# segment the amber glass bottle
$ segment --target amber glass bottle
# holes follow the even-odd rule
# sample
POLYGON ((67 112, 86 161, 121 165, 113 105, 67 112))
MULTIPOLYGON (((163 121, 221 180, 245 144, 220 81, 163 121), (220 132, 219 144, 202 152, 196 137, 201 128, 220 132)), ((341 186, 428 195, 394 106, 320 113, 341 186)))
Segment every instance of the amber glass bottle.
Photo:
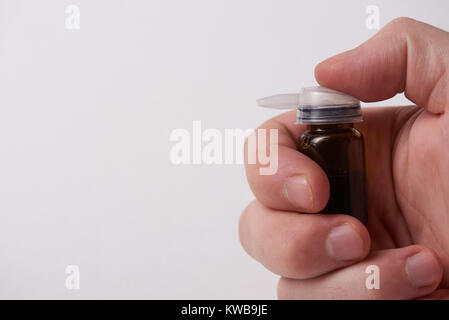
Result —
POLYGON ((330 185, 330 198, 322 213, 337 214, 348 214, 354 216, 364 223, 367 223, 367 214, 365 190, 365 169, 364 142, 361 132, 354 128, 353 123, 362 122, 362 113, 359 100, 347 94, 324 87, 309 87, 302 88, 299 94, 284 94, 267 97, 258 100, 259 106, 281 109, 297 109, 296 123, 306 125, 306 131, 298 140, 298 150, 309 157, 319 165, 328 176, 330 185))
POLYGON ((324 170, 328 177, 330 185, 330 195, 328 203, 321 213, 346 214, 352 215, 364 223, 367 223, 367 218, 365 194, 365 173, 364 142, 362 134, 355 128, 352 123, 344 123, 342 124, 324 124, 308 125, 305 133, 300 137, 298 147, 299 151, 311 158, 324 170))

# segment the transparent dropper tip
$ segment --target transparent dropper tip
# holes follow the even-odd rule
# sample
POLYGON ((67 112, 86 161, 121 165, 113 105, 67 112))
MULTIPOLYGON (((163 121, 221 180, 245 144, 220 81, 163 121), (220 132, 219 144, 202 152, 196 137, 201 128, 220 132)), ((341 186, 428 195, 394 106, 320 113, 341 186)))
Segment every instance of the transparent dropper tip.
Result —
POLYGON ((291 93, 289 94, 280 94, 262 98, 257 100, 257 103, 259 107, 271 108, 278 109, 294 109, 298 107, 299 103, 299 94, 297 93, 291 93))

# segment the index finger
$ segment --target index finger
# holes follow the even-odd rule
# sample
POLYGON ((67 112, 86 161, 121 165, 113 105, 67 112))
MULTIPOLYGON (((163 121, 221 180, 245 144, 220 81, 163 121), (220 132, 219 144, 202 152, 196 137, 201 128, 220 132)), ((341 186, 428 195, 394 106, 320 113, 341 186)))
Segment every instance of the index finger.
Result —
MULTIPOLYGON (((297 150, 297 140, 305 130, 305 126, 301 125, 295 125, 295 112, 291 111, 275 117, 267 121, 258 128, 266 131, 277 130, 278 135, 278 140, 276 144, 277 152, 275 155, 277 163, 277 170, 272 174, 267 175, 261 174, 261 168, 265 166, 260 162, 258 157, 254 164, 248 163, 248 152, 252 152, 256 150, 248 150, 248 139, 245 143, 245 168, 249 184, 256 198, 264 205, 273 209, 305 212, 308 213, 317 212, 323 209, 328 201, 329 193, 329 183, 326 175, 319 165, 297 150)), ((264 152, 271 153, 274 149, 272 143, 267 142, 264 152)), ((257 152, 261 152, 259 144, 257 152)), ((256 135, 256 140, 261 138, 256 135)))
POLYGON ((445 31, 419 21, 408 18, 398 18, 391 22, 369 40, 356 48, 334 56, 318 64, 315 70, 315 77, 321 85, 350 94, 365 102, 381 101, 392 97, 398 93, 405 92, 406 97, 418 105, 435 114, 441 114, 449 104, 448 83, 449 74, 448 70, 449 64, 449 33, 445 31))

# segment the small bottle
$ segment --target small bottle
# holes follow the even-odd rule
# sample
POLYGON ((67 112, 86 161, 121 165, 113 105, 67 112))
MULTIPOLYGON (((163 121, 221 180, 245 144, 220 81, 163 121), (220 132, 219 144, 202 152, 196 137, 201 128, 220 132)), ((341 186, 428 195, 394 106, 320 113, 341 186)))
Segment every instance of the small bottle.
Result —
POLYGON ((354 123, 362 121, 362 113, 359 100, 347 94, 323 87, 308 87, 301 89, 300 94, 282 94, 269 97, 258 100, 259 106, 281 109, 297 109, 296 124, 307 124, 306 130, 298 140, 298 150, 316 162, 324 171, 329 179, 330 187, 330 195, 327 205, 320 213, 339 214, 348 214, 355 217, 365 224, 367 223, 367 214, 365 188, 365 169, 364 140, 361 132, 354 128, 354 123))

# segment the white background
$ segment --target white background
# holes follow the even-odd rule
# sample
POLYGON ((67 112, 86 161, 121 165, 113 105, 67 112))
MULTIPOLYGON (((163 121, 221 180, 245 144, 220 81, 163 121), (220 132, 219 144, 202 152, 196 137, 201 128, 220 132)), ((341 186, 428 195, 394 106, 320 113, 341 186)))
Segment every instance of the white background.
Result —
MULTIPOLYGON (((178 127, 192 131, 192 121, 201 120, 203 129, 253 128, 277 112, 255 108, 255 99, 270 94, 297 91, 301 86, 314 85, 313 68, 320 60, 360 44, 376 32, 365 27, 367 5, 379 5, 381 27, 397 16, 410 16, 449 30, 449 1, 327 1, 193 0, 189 1, 63 0, 0 0, 0 298, 117 298, 162 299, 200 298, 271 299, 276 297, 276 277, 246 255, 239 245, 237 227, 240 212, 253 197, 250 191, 241 165, 173 165, 170 161, 170 133, 178 127), (67 265, 79 265, 81 290, 68 290, 65 285, 67 265), (80 8, 80 30, 67 30, 65 9, 72 3, 80 8)), ((405 98, 400 97, 387 103, 406 103, 405 98)))

